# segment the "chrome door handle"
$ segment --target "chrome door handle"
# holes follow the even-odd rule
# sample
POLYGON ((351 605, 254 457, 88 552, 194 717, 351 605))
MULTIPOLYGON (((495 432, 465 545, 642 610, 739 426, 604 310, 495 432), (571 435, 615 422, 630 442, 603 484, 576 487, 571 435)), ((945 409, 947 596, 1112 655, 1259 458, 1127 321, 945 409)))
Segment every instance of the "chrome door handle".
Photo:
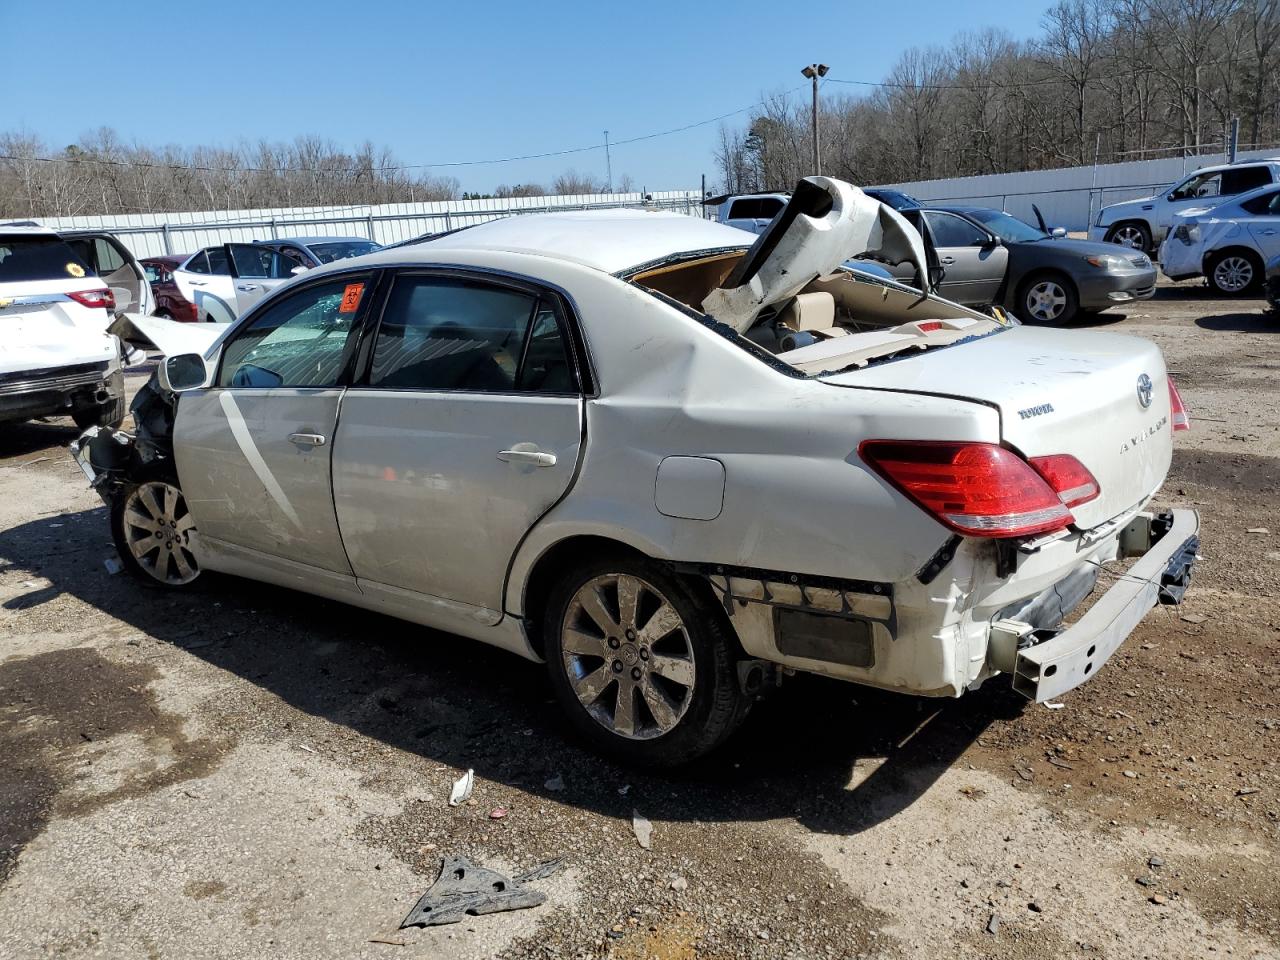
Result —
POLYGON ((945 256, 940 259, 940 263, 944 265, 951 265, 955 263, 955 258, 950 256, 945 256))
POLYGON ((197 281, 191 280, 193 281, 189 281, 192 286, 203 286, 207 285, 207 281, 197 281))
POLYGON ((258 285, 254 284, 243 284, 236 286, 238 290, 246 292, 250 292, 259 289, 258 285))
POLYGON ((326 444, 326 437, 322 435, 310 433, 294 433, 289 436, 289 441, 295 444, 316 447, 326 444))
POLYGON ((1275 234, 1277 232, 1273 229, 1266 229, 1261 231, 1262 235, 1270 236, 1275 234))
POLYGON ((506 462, 526 464, 542 467, 554 466, 558 460, 554 454, 533 450, 506 449, 498 452, 497 459, 506 462))

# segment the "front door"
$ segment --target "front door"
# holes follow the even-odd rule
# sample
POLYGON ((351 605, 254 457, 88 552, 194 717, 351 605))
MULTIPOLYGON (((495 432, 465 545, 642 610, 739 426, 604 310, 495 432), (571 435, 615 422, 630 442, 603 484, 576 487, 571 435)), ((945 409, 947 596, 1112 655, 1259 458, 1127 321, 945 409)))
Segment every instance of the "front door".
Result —
POLYGON ((183 489, 201 536, 252 552, 351 576, 339 536, 330 479, 331 455, 339 407, 355 341, 355 332, 371 294, 371 276, 362 274, 329 279, 303 287, 262 310, 230 336, 224 346, 212 386, 180 395, 174 432, 175 456, 183 489))
POLYGON ((234 283, 235 297, 238 314, 242 315, 267 294, 292 277, 293 263, 276 250, 264 245, 237 243, 228 243, 224 247, 234 283))
POLYGON ((467 605, 481 621, 495 622, 501 615, 504 578, 519 542, 537 519, 565 493, 574 475, 582 441, 583 415, 578 359, 567 334, 570 316, 558 295, 518 282, 463 275, 406 272, 395 278, 363 378, 345 395, 334 447, 334 498, 344 546, 363 589, 381 585, 467 605))
POLYGON ((942 281, 937 292, 940 296, 965 305, 984 306, 995 302, 1005 278, 1008 262, 1008 251, 986 231, 964 218, 940 211, 926 211, 924 216, 931 232, 939 262, 944 271, 942 281))

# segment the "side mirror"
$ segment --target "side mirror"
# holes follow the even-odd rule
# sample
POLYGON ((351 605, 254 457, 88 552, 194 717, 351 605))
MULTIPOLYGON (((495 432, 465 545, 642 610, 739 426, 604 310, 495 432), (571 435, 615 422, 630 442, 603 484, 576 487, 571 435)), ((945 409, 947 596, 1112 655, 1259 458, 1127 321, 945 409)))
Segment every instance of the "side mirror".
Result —
POLYGON ((1051 237, 1060 238, 1067 236, 1067 230, 1063 227, 1054 227, 1050 233, 1051 237))
POLYGON ((989 249, 1001 246, 1004 242, 1000 238, 994 235, 988 235, 984 242, 980 245, 984 249, 989 249))
POLYGON ((198 388, 204 385, 207 374, 204 358, 199 353, 186 353, 166 357, 157 369, 157 378, 160 386, 167 391, 177 393, 198 388))
POLYGON ((291 275, 296 276, 306 272, 308 268, 301 265, 295 266, 289 271, 291 275))

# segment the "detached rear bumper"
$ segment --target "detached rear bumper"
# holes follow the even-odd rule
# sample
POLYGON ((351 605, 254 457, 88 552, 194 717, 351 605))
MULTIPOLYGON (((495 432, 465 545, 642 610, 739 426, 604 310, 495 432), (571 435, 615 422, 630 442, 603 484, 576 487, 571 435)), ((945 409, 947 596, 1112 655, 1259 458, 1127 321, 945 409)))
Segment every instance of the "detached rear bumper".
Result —
POLYGON ((1074 624, 1046 641, 1018 650, 1013 678, 1014 689, 1038 703, 1060 696, 1091 678, 1118 648, 1154 605, 1181 603, 1199 547, 1199 514, 1194 510, 1178 510, 1156 516, 1140 514, 1121 535, 1121 544, 1127 556, 1141 555, 1140 559, 1074 624))

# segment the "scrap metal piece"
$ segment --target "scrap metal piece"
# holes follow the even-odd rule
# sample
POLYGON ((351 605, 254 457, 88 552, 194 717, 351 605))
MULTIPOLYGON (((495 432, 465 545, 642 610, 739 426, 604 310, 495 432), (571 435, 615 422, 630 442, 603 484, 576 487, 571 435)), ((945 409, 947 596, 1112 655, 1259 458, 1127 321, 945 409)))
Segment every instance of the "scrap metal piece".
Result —
POLYGON ((512 879, 494 870, 476 865, 463 857, 448 857, 443 860, 439 877, 417 902, 399 927, 443 925, 458 922, 465 917, 534 907, 543 904, 547 898, 546 893, 527 887, 525 882, 549 876, 561 867, 564 859, 548 861, 512 879))

